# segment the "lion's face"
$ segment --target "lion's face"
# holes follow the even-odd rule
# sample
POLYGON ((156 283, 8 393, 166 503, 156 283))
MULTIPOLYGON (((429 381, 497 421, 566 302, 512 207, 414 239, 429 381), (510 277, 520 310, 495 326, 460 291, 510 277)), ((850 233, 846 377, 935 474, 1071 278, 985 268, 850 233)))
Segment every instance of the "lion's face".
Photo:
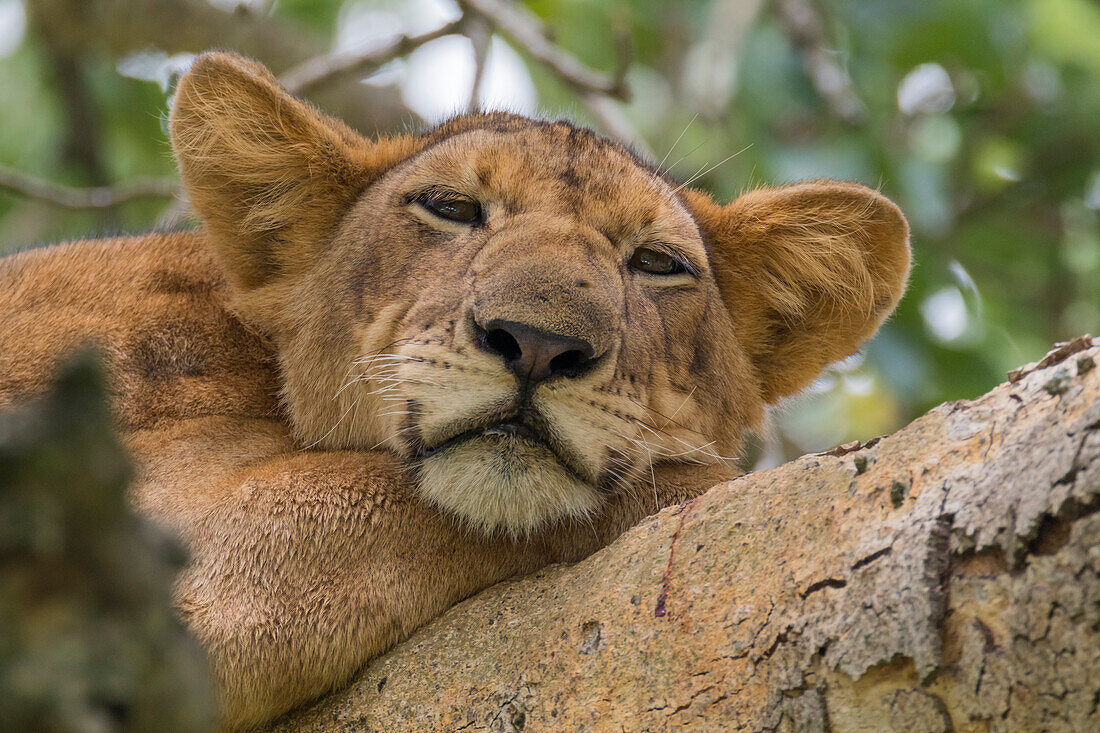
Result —
POLYGON ((444 507, 484 525, 528 529, 564 514, 584 516, 599 506, 601 494, 630 489, 662 458, 710 463, 736 451, 740 429, 761 407, 760 391, 750 380, 737 389, 728 374, 748 369, 713 276, 698 226, 668 184, 619 147, 571 126, 516 119, 482 128, 476 117, 465 122, 471 128, 445 137, 388 172, 355 202, 302 292, 331 290, 331 314, 347 337, 346 351, 333 364, 346 426, 332 410, 304 438, 332 430, 323 444, 390 448, 418 466, 423 493, 444 507))
POLYGON ((260 67, 231 56, 204 56, 181 83, 173 114, 173 139, 185 181, 237 293, 237 309, 271 333, 278 342, 285 404, 303 447, 391 449, 417 469, 423 496, 481 529, 523 533, 560 518, 590 516, 613 492, 644 491, 656 462, 717 462, 737 453, 744 428, 759 421, 765 403, 802 386, 829 361, 847 355, 877 327, 901 294, 908 262, 904 221, 890 202, 860 186, 822 183, 755 192, 724 208, 673 184, 620 146, 569 124, 539 122, 504 114, 460 117, 426 135, 368 142, 285 94, 260 67))

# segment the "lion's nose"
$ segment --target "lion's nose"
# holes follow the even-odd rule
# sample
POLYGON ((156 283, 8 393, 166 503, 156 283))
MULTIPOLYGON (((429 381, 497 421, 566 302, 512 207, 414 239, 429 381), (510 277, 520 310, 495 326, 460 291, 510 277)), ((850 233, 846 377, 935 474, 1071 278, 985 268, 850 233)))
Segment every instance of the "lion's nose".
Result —
POLYGON ((576 378, 591 370, 600 359, 592 344, 585 340, 535 328, 518 322, 498 319, 494 319, 484 325, 476 324, 478 346, 486 352, 500 356, 511 371, 518 377, 531 383, 538 383, 554 377, 576 378))

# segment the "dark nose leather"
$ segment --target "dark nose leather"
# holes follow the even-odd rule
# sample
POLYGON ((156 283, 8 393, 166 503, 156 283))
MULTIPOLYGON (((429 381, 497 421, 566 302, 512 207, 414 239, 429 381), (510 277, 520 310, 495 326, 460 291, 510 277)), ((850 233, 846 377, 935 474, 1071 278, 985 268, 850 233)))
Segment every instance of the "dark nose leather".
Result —
POLYGON ((581 376, 592 369, 600 356, 588 341, 539 329, 514 321, 495 319, 483 325, 475 324, 478 331, 477 344, 484 351, 500 356, 510 370, 519 378, 533 384, 557 377, 573 378, 581 376))

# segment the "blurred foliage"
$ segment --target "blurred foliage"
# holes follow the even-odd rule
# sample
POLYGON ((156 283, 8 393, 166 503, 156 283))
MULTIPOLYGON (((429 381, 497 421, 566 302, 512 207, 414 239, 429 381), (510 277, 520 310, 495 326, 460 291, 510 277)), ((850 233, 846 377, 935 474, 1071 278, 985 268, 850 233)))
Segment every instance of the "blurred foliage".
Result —
POLYGON ((0 414, 0 731, 139 733, 213 730, 214 703, 203 654, 174 618, 169 603, 170 586, 182 556, 177 547, 132 515, 125 504, 125 486, 131 469, 112 427, 102 376, 93 355, 84 353, 63 368, 55 388, 37 402, 0 414))
MULTIPOLYGON (((792 0, 532 0, 524 5, 544 20, 555 41, 595 68, 614 69, 618 36, 628 33, 635 54, 628 78, 635 97, 624 109, 641 137, 683 179, 744 149, 697 181, 724 199, 753 186, 819 177, 844 178, 879 187, 900 203, 912 223, 916 260, 910 290, 897 315, 865 352, 826 374, 811 393, 780 413, 773 459, 893 430, 941 401, 976 396, 1002 380, 1007 369, 1040 356, 1052 342, 1100 328, 1100 6, 1093 0, 808 0, 794 3, 818 15, 822 56, 845 72, 866 113, 855 120, 836 115, 812 79, 813 62, 783 10, 792 0)), ((318 54, 338 44, 347 47, 457 13, 450 0, 228 0, 118 1, 0 0, 0 21, 17 30, 20 16, 28 21, 14 42, 1 40, 0 163, 71 185, 121 182, 140 174, 171 174, 172 164, 164 132, 165 89, 117 72, 125 55, 156 50, 169 55, 238 43, 228 29, 257 19, 294 38, 316 39, 318 54), (187 23, 186 32, 126 26, 124 38, 113 38, 115 25, 94 23, 94 7, 139 7, 149 18, 158 5, 218 7, 221 23, 187 23), (84 19, 83 37, 60 31, 67 14, 84 19), (81 158, 73 141, 91 137, 96 159, 81 158), (73 86, 84 90, 83 100, 73 100, 73 86)), ((164 209, 164 202, 139 201, 109 212, 64 211, 0 193, 0 247, 9 249, 81 235, 148 229, 164 209)), ((362 100, 380 100, 386 86, 429 85, 436 96, 470 89, 460 65, 438 58, 425 74, 399 62, 358 89, 362 100)), ((531 77, 541 114, 571 116, 595 125, 582 101, 543 69, 530 62, 520 72, 531 77)), ((406 93, 407 107, 386 112, 389 130, 421 122, 406 93)), ((271 45, 269 52, 251 51, 279 72, 301 59, 271 45)), ((364 121, 338 99, 317 101, 356 125, 364 121)))

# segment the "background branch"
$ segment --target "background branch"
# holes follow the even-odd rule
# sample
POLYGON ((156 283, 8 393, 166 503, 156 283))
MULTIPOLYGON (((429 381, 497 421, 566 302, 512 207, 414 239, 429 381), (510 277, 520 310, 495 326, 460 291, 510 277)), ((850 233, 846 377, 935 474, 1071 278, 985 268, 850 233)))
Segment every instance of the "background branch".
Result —
POLYGON ((559 80, 578 94, 582 103, 606 133, 632 148, 643 157, 653 158, 652 151, 614 100, 627 101, 630 95, 625 79, 631 60, 629 36, 620 33, 617 38, 618 60, 614 75, 606 75, 591 69, 565 50, 548 40, 537 17, 521 8, 499 0, 460 0, 460 4, 469 14, 481 18, 494 29, 507 37, 556 76, 559 80))
POLYGON ((524 51, 551 71, 559 80, 578 93, 583 104, 607 133, 633 148, 643 156, 652 157, 651 150, 613 100, 626 100, 629 96, 624 78, 630 65, 630 43, 626 34, 619 35, 619 59, 614 76, 594 71, 563 49, 547 39, 537 18, 523 10, 498 0, 462 0, 463 17, 431 32, 415 36, 402 35, 383 47, 360 53, 322 54, 305 61, 282 75, 281 82, 293 93, 308 93, 336 80, 361 77, 383 65, 441 37, 457 33, 465 34, 473 42, 475 57, 475 77, 468 104, 469 111, 477 110, 489 43, 494 30, 506 35, 524 51))
POLYGON ((820 13, 811 0, 778 0, 777 5, 778 14, 785 31, 793 44, 800 53, 804 70, 817 93, 827 105, 832 114, 846 123, 854 125, 862 124, 867 119, 867 108, 856 91, 850 75, 837 60, 835 52, 829 48, 826 38, 825 23, 820 13))
POLYGON ((117 186, 104 186, 84 188, 71 187, 51 182, 5 166, 0 166, 0 190, 67 208, 78 209, 103 209, 115 207, 136 199, 174 197, 179 193, 179 182, 174 178, 139 178, 117 186))
MULTIPOLYGON (((401 35, 384 46, 359 53, 324 53, 308 58, 282 74, 280 81, 291 92, 304 95, 337 82, 356 82, 377 68, 443 36, 461 33, 470 38, 475 51, 475 74, 468 105, 471 111, 476 110, 484 75, 489 44, 494 30, 504 33, 580 95, 581 101, 607 133, 632 147, 644 156, 652 157, 652 152, 613 100, 628 98, 624 77, 630 65, 629 39, 624 35, 619 38, 619 61, 615 74, 610 76, 594 71, 545 37, 537 18, 498 0, 463 0, 464 16, 433 31, 414 36, 401 35)), ((0 168, 0 189, 68 208, 111 208, 136 198, 173 197, 177 199, 161 220, 175 223, 181 220, 187 206, 179 198, 179 185, 175 179, 139 179, 122 185, 75 188, 54 183, 8 168, 0 168)), ((39 0, 38 11, 44 27, 65 7, 63 0, 39 0)))
POLYGON ((328 42, 306 27, 240 7, 236 12, 227 12, 203 0, 34 0, 26 0, 28 11, 40 28, 48 28, 52 41, 76 56, 82 56, 93 50, 107 53, 116 58, 154 47, 167 53, 192 52, 214 46, 234 49, 240 53, 259 58, 277 72, 314 54, 328 42))
POLYGON ((523 9, 501 0, 460 0, 460 5, 469 12, 483 17, 497 30, 508 37, 528 54, 548 68, 561 80, 576 91, 583 93, 596 93, 625 101, 630 98, 624 79, 625 68, 620 68, 618 74, 614 76, 604 74, 591 69, 571 54, 547 39, 537 18, 523 9))
MULTIPOLYGON (((292 21, 279 14, 258 13, 241 6, 234 12, 227 12, 203 0, 26 0, 28 12, 39 32, 48 37, 53 47, 89 66, 94 60, 114 62, 132 53, 155 48, 168 54, 191 53, 210 48, 226 48, 260 60, 277 75, 318 55, 329 55, 330 39, 319 34, 307 25, 292 21)), ((366 86, 354 78, 345 78, 316 89, 310 96, 311 100, 357 129, 385 130, 399 127, 408 113, 397 89, 366 86)))
POLYGON ((415 36, 401 35, 385 46, 360 53, 330 53, 317 55, 292 68, 281 76, 280 81, 290 91, 296 93, 307 93, 325 84, 350 77, 361 78, 387 63, 412 52, 421 46, 444 36, 461 32, 464 22, 460 19, 433 31, 415 36))
POLYGON ((474 76, 467 107, 468 112, 476 112, 481 109, 480 96, 483 85, 492 33, 490 28, 483 18, 478 17, 468 19, 465 32, 473 47, 475 64, 474 76))

